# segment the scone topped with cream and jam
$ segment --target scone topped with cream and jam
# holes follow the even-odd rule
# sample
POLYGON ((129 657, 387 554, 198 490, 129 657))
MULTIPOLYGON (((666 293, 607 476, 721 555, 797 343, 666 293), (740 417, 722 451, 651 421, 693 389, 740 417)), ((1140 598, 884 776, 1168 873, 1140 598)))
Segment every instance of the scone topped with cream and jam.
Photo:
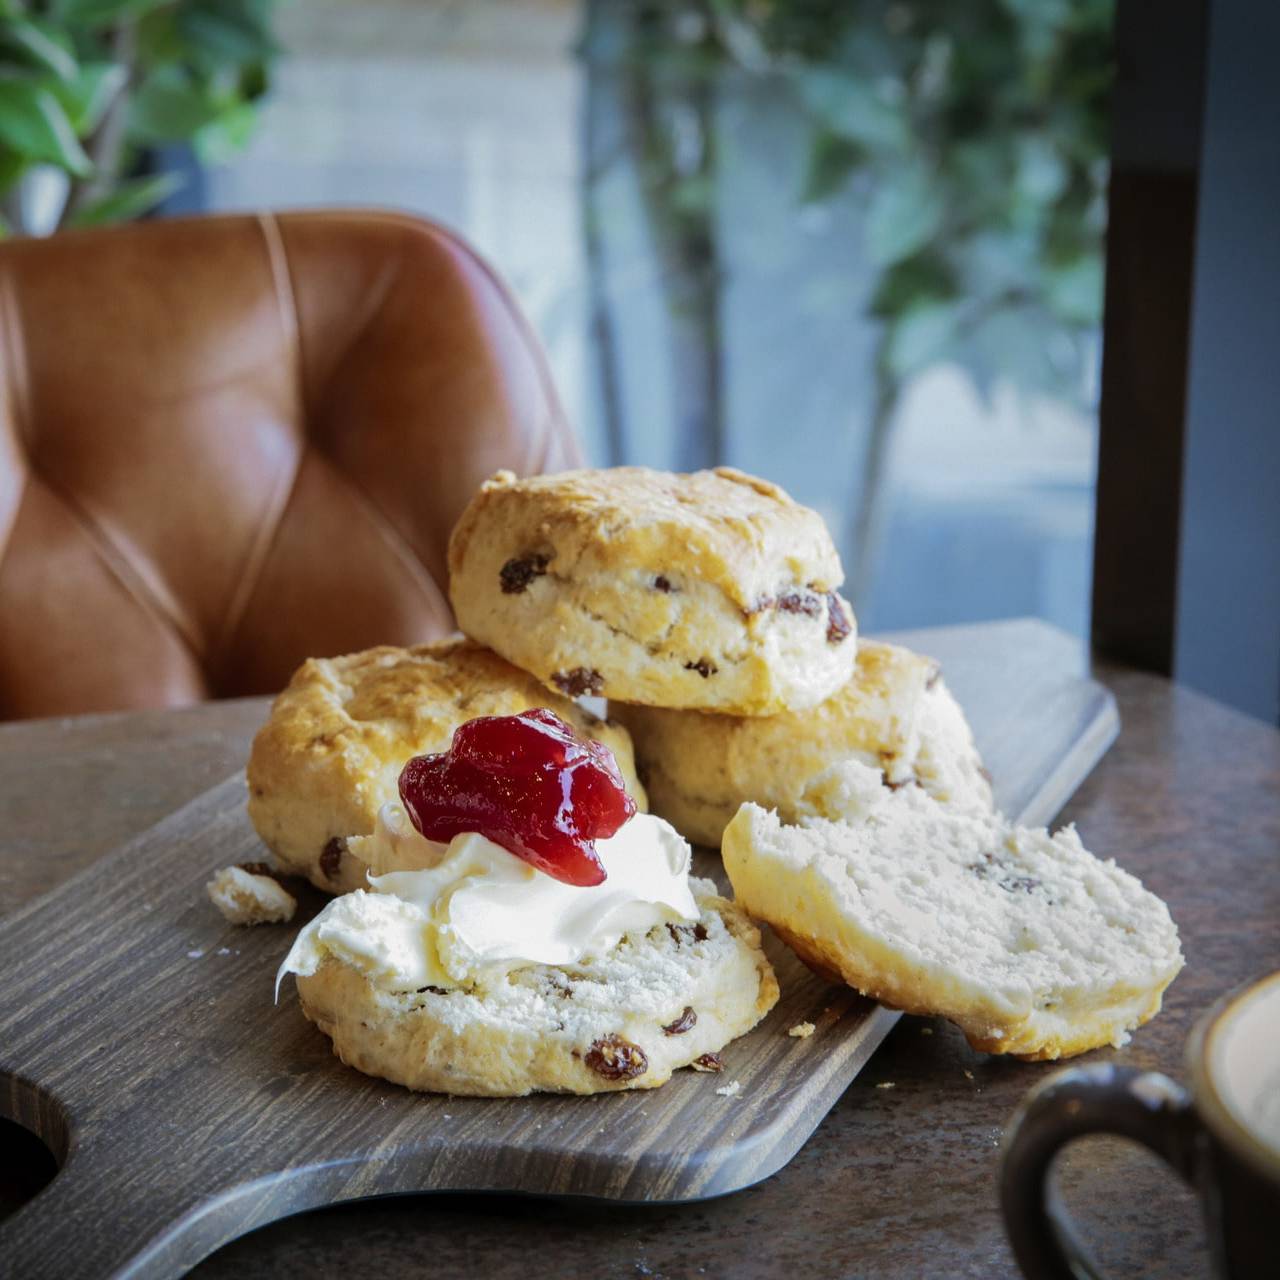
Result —
POLYGON ((352 840, 353 851, 373 870, 368 888, 336 898, 301 932, 279 972, 296 974, 302 1007, 347 1064, 411 1088, 468 1095, 517 1096, 540 1090, 583 1094, 660 1085, 681 1065, 718 1069, 717 1051, 752 1027, 775 1003, 779 989, 754 925, 706 881, 689 878, 690 846, 661 819, 637 814, 608 748, 580 739, 550 711, 538 709, 517 716, 480 718, 458 728, 449 751, 410 760, 400 777, 400 801, 384 804, 374 834, 352 840))
POLYGON ((455 527, 449 548, 450 598, 461 629, 564 695, 593 694, 660 707, 695 708, 742 715, 766 715, 815 706, 852 675, 857 641, 852 611, 836 592, 843 579, 838 555, 821 517, 772 484, 726 467, 684 475, 626 467, 521 478, 501 471, 484 484, 455 527))
POLYGON ((301 874, 330 894, 363 887, 368 867, 352 849, 350 838, 372 834, 380 807, 397 796, 397 779, 406 760, 418 754, 445 750, 457 726, 476 717, 514 714, 536 705, 547 706, 579 732, 608 746, 639 809, 647 807, 645 793, 635 776, 630 739, 625 729, 594 717, 567 698, 547 693, 536 679, 480 645, 460 637, 408 648, 384 646, 340 657, 309 659, 273 703, 269 718, 255 737, 247 770, 249 817, 284 872, 301 874))

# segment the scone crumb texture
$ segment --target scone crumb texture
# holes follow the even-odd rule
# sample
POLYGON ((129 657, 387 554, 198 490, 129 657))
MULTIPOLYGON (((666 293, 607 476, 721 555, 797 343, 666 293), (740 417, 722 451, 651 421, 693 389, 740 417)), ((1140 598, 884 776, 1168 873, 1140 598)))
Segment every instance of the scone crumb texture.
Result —
POLYGON ((1035 1059, 1067 1057, 1106 1045, 1117 1046, 1160 1009, 1162 993, 1184 963, 1175 926, 1164 903, 1131 875, 1086 850, 1071 826, 1057 832, 1016 826, 1001 815, 938 805, 916 787, 884 792, 868 817, 857 824, 816 819, 792 826, 755 804, 744 804, 726 830, 721 853, 738 901, 753 916, 766 922, 814 971, 838 977, 866 995, 908 1013, 945 1016, 962 1028, 974 1049, 1035 1059))
POLYGON ((727 1084, 716 1089, 715 1091, 717 1095, 727 1098, 736 1098, 741 1092, 741 1083, 737 1080, 733 1080, 727 1084))
POLYGON ((813 1035, 816 1029, 814 1023, 806 1021, 802 1021, 789 1028, 788 1033, 790 1037, 801 1039, 805 1039, 813 1035))
POLYGON ((296 899, 270 875, 250 871, 234 865, 220 869, 206 886, 209 898, 229 923, 246 926, 259 924, 288 922, 293 918, 297 905, 296 899))

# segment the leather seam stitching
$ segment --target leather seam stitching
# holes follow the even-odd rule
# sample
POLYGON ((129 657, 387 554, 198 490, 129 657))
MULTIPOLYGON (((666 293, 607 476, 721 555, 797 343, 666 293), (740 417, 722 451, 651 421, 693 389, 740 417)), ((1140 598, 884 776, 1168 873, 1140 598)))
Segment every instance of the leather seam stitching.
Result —
POLYGON ((31 417, 29 398, 29 373, 25 343, 22 338, 12 274, 5 274, 0 292, 0 331, 11 376, 6 380, 13 417, 15 448, 25 465, 10 517, 5 527, 0 528, 0 564, 4 558, 33 473, 28 425, 31 417))
POLYGON ((302 423, 301 430, 292 431, 297 451, 292 468, 278 480, 264 508, 264 515, 241 566, 222 621, 217 630, 215 643, 216 665, 220 672, 224 658, 247 611, 270 553, 276 542, 299 480, 308 445, 305 428, 307 408, 302 370, 301 333, 296 297, 278 222, 273 214, 259 214, 256 219, 270 267, 281 324, 289 337, 294 371, 295 423, 302 423))
POLYGON ((334 476, 348 488, 365 516, 391 552, 396 556, 427 597, 436 599, 451 613, 445 592, 413 549, 405 536, 390 520, 357 482, 348 475, 321 449, 313 447, 312 452, 316 459, 325 465, 334 476))
POLYGON ((91 512, 32 465, 29 476, 38 481, 63 507, 110 574, 133 600, 156 621, 173 634, 195 665, 203 682, 205 678, 197 637, 175 612, 168 608, 144 575, 138 569, 129 553, 117 545, 91 512))
MULTIPOLYGON (((23 481, 24 491, 34 482, 40 483, 65 510, 109 574, 135 603, 164 629, 172 634, 200 670, 198 636, 175 609, 168 605, 136 564, 133 556, 113 538, 87 508, 54 483, 37 465, 31 431, 34 415, 31 399, 31 383, 28 358, 11 277, 6 277, 0 299, 4 346, 12 365, 10 383, 14 388, 12 401, 17 429, 15 434, 26 455, 26 474, 23 481)), ((22 500, 21 495, 13 516, 15 523, 22 500)), ((11 526, 2 545, 7 548, 11 526)))

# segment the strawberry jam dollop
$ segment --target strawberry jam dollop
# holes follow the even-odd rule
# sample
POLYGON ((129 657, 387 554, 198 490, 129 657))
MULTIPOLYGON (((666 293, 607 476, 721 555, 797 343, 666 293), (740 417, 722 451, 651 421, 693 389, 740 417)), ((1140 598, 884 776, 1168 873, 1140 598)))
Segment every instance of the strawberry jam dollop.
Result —
POLYGON ((413 757, 405 766, 398 781, 401 799, 415 828, 428 840, 446 843, 461 833, 477 832, 557 880, 577 887, 601 884, 607 876, 593 841, 614 835, 636 812, 635 802, 627 792, 612 752, 603 744, 577 737, 571 727, 548 709, 536 708, 517 715, 476 718, 456 728, 448 752, 413 757))

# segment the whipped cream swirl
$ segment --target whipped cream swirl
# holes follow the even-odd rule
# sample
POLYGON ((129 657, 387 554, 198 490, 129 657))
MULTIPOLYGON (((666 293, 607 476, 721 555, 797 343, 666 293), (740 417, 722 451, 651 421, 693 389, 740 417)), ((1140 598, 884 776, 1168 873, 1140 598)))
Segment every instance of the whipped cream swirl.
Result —
POLYGON ((335 898, 300 932, 277 975, 277 992, 285 974, 310 975, 330 955, 355 967, 375 986, 392 992, 468 985, 484 975, 530 964, 569 964, 610 951, 626 934, 642 935, 659 923, 697 920, 699 912, 689 887, 690 847, 664 820, 644 813, 631 818, 613 837, 595 841, 608 878, 598 886, 568 886, 538 870, 477 832, 457 835, 447 846, 422 837, 397 801, 382 806, 373 835, 349 840, 350 849, 370 865, 369 888, 335 898))

